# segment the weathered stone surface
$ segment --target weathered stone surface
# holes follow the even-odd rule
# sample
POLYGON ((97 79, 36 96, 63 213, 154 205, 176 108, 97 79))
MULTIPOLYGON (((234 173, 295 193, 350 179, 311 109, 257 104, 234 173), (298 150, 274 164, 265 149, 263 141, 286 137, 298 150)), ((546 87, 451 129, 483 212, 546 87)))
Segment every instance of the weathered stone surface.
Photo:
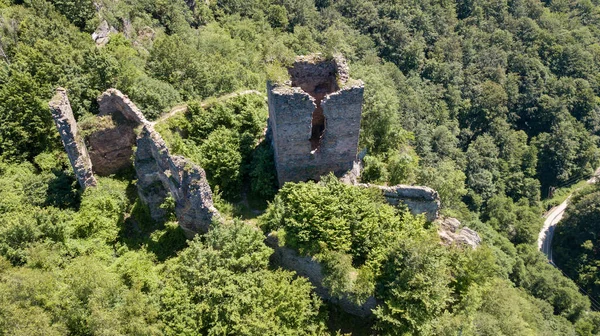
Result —
POLYGON ((110 38, 110 34, 118 33, 118 32, 114 27, 110 26, 106 20, 105 20, 101 22, 101 23, 92 35, 92 39, 97 43, 95 44, 99 46, 103 46, 105 45, 109 42, 110 38))
POLYGON ((142 131, 137 141, 137 149, 135 157, 135 166, 138 179, 138 192, 141 199, 148 205, 152 217, 156 220, 163 220, 165 213, 160 207, 168 195, 172 196, 175 201, 175 211, 179 224, 190 239, 197 233, 207 232, 213 220, 220 220, 220 214, 213 205, 211 189, 206 179, 206 175, 203 169, 180 156, 171 156, 165 143, 159 133, 154 130, 153 126, 148 123, 143 126, 142 131))
POLYGON ((49 104, 50 110, 62 140, 64 146, 77 179, 82 188, 93 186, 97 183, 92 171, 92 165, 85 145, 78 132, 77 124, 74 117, 67 95, 66 90, 62 88, 58 88, 55 95, 49 104))
POLYGON ((359 180, 362 169, 362 164, 360 160, 353 162, 353 166, 352 169, 347 172, 344 175, 340 177, 340 181, 345 184, 352 185, 357 185, 359 184, 359 180))
POLYGON ((358 186, 367 187, 373 187, 381 190, 388 203, 395 206, 403 204, 407 206, 410 212, 414 215, 425 214, 427 221, 432 222, 438 218, 440 206, 441 205, 438 193, 434 190, 428 187, 420 186, 398 185, 390 187, 368 184, 358 184, 358 186))
POLYGON ((132 125, 124 124, 100 130, 99 130, 86 137, 86 142, 89 149, 90 158, 93 164, 93 169, 95 173, 101 176, 107 176, 116 173, 122 169, 131 167, 132 163, 133 147, 136 142, 136 137, 132 125))
POLYGON ((467 227, 460 228, 461 222, 454 218, 440 218, 434 222, 439 225, 438 232, 443 244, 448 245, 458 244, 472 247, 474 249, 478 247, 482 241, 477 232, 467 227))
POLYGON ((118 172, 123 169, 131 167, 132 163, 133 147, 136 142, 136 135, 134 129, 138 126, 147 122, 140 110, 131 102, 127 96, 115 89, 109 89, 98 98, 100 113, 95 117, 98 121, 102 118, 110 117, 111 121, 108 126, 89 132, 85 139, 89 150, 94 172, 101 176, 107 176, 118 172))
POLYGON ((213 220, 220 220, 220 214, 213 205, 211 189, 207 182, 204 170, 183 157, 170 155, 167 146, 159 133, 155 131, 153 125, 147 121, 139 109, 124 95, 116 89, 109 89, 99 97, 100 112, 95 121, 87 139, 91 149, 89 156, 85 145, 77 132, 77 127, 64 89, 58 89, 55 97, 50 103, 51 110, 78 179, 83 187, 95 185, 92 168, 100 174, 111 174, 132 164, 133 145, 137 144, 135 155, 135 165, 139 198, 149 207, 151 217, 159 222, 165 219, 165 210, 160 208, 168 196, 172 196, 175 202, 175 212, 179 223, 188 237, 192 237, 197 233, 207 231, 213 220), (137 126, 143 128, 137 137, 134 130, 137 126))
POLYGON ((136 106, 128 97, 118 90, 112 88, 107 90, 98 98, 99 110, 99 116, 109 115, 113 115, 116 111, 120 112, 125 119, 136 124, 144 124, 148 122, 141 111, 136 106))
POLYGON ((340 55, 328 61, 317 55, 298 57, 295 64, 289 69, 291 81, 283 84, 268 84, 269 118, 269 125, 279 183, 280 185, 289 181, 298 181, 317 180, 323 175, 333 171, 338 177, 352 169, 357 154, 363 95, 364 91, 362 82, 358 81, 349 84, 348 69, 344 59, 340 55))
POLYGON ((339 298, 330 296, 329 289, 323 286, 323 281, 324 277, 321 264, 316 260, 309 256, 301 256, 294 250, 283 246, 279 246, 279 242, 275 234, 270 234, 264 242, 269 246, 275 250, 271 257, 271 263, 285 269, 295 271, 298 275, 306 277, 314 287, 315 292, 323 299, 338 305, 346 312, 361 317, 366 317, 372 314, 372 310, 376 308, 377 302, 374 297, 369 297, 364 304, 358 305, 346 298, 339 298))

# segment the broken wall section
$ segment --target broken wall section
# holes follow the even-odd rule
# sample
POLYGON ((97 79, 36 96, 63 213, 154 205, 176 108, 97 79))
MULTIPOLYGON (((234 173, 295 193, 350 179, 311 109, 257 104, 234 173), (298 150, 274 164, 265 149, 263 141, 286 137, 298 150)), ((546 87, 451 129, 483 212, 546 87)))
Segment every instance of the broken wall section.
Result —
POLYGON ((57 88, 55 95, 49 103, 51 113, 59 133, 66 152, 73 169, 76 178, 83 189, 91 186, 95 186, 97 182, 93 174, 91 161, 86 147, 82 138, 78 132, 78 129, 65 88, 57 88))
POLYGON ((322 264, 313 257, 301 255, 293 249, 281 245, 276 234, 270 234, 265 241, 265 244, 273 249, 274 253, 271 255, 270 260, 273 264, 288 270, 292 270, 300 276, 306 277, 314 287, 314 291, 324 300, 338 305, 347 313, 364 318, 372 315, 372 310, 376 308, 378 303, 373 295, 367 298, 363 304, 357 304, 347 296, 341 297, 335 297, 330 294, 330 289, 324 286, 324 282, 325 276, 322 264))
POLYGON ((99 114, 93 117, 91 122, 81 124, 82 128, 91 128, 86 133, 85 139, 93 166, 94 172, 101 176, 109 176, 132 166, 133 147, 136 143, 137 134, 135 128, 148 122, 142 113, 128 97, 115 89, 109 89, 98 98, 99 114))
POLYGON ((423 186, 398 185, 389 187, 369 184, 358 184, 358 186, 365 187, 372 187, 380 190, 388 203, 394 206, 405 205, 413 215, 418 215, 423 214, 428 222, 433 222, 439 217, 439 213, 441 206, 441 202, 438 193, 431 188, 423 186))
POLYGON ((220 220, 221 216, 213 204, 212 193, 207 181, 205 171, 182 156, 171 156, 164 141, 151 124, 145 124, 137 141, 137 148, 135 156, 135 167, 138 178, 137 184, 139 196, 149 208, 152 218, 156 220, 164 220, 165 210, 160 207, 169 195, 174 199, 176 216, 180 225, 189 239, 197 233, 203 233, 207 232, 213 220, 220 220))
POLYGON ((212 192, 208 184, 204 170, 183 157, 170 155, 164 141, 159 133, 155 131, 152 123, 148 122, 142 113, 128 97, 115 89, 109 89, 99 97, 100 114, 94 118, 98 121, 108 118, 112 121, 99 129, 91 130, 86 138, 91 147, 89 156, 85 143, 78 132, 78 125, 74 119, 65 89, 58 89, 55 97, 50 103, 50 107, 68 155, 80 184, 84 187, 96 185, 92 170, 102 175, 108 175, 132 165, 132 158, 136 144, 134 167, 136 171, 138 192, 140 198, 148 207, 153 220, 161 221, 165 219, 166 211, 160 207, 170 195, 174 200, 177 220, 188 238, 208 230, 213 220, 220 220, 221 216, 213 205, 212 192), (136 132, 137 127, 142 128, 138 137, 136 132))

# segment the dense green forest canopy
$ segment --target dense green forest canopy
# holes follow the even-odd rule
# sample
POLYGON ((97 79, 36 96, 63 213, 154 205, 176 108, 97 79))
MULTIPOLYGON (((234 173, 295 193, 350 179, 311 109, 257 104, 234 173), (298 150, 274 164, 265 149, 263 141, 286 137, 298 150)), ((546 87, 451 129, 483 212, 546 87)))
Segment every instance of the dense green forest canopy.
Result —
MULTIPOLYGON (((591 187, 581 191, 572 197, 564 216, 555 232, 555 245, 553 258, 563 271, 576 281, 578 285, 584 288, 593 297, 597 299, 600 295, 600 239, 599 235, 600 229, 600 189, 596 187, 591 187)), ((600 306, 600 302, 595 302, 596 305, 600 306)))
MULTIPOLYGON (((590 310, 590 301, 533 246, 541 226, 542 202, 550 187, 560 187, 589 176, 599 164, 600 106, 600 4, 594 0, 427 0, 417 1, 373 0, 157 0, 0 0, 0 335, 324 335, 337 333, 407 335, 592 335, 600 334, 600 313, 590 310), (349 61, 352 77, 365 81, 360 147, 366 151, 362 181, 383 184, 421 184, 439 191, 444 215, 456 217, 480 234, 484 243, 477 249, 440 245, 435 225, 390 206, 368 189, 358 190, 326 177, 321 183, 290 183, 277 192, 270 145, 262 140, 267 115, 264 97, 250 94, 225 100, 209 100, 232 92, 251 89, 265 92, 266 80, 281 80, 295 55, 342 53, 349 61), (155 223, 137 196, 133 171, 99 179, 98 188, 78 189, 47 105, 57 86, 66 88, 78 121, 98 113, 97 96, 112 86, 126 93, 152 121, 184 102, 189 110, 157 125, 173 152, 184 155, 205 168, 218 208, 230 221, 187 243, 172 214, 165 223, 155 223), (268 264, 272 250, 263 244, 264 235, 276 230, 282 244, 321 260, 332 295, 348 295, 359 303, 371 295, 379 303, 372 318, 360 321, 319 300, 306 279, 268 264), (117 31, 104 46, 97 46, 90 36, 104 20, 117 31), (255 210, 267 208, 257 221, 255 210)), ((595 243, 591 226, 597 191, 577 197, 564 222, 569 231, 557 232, 566 273, 598 298, 595 243)))

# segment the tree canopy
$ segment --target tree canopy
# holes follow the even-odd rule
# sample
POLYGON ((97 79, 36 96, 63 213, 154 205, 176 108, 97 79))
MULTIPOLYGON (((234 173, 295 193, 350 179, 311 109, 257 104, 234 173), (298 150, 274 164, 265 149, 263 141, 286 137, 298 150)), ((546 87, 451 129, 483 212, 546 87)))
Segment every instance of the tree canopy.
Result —
POLYGON ((555 237, 557 263, 574 282, 552 267, 534 246, 548 192, 587 178, 600 165, 600 4, 589 0, 458 0, 454 1, 328 0, 221 0, 217 1, 159 0, 0 0, 0 335, 165 335, 320 335, 341 333, 395 335, 590 335, 600 334, 600 315, 578 286, 598 299, 598 189, 591 188, 574 196, 555 237), (266 80, 281 79, 296 55, 342 53, 348 60, 352 77, 365 82, 359 147, 364 156, 361 182, 386 185, 415 184, 433 187, 441 197, 441 215, 455 217, 483 238, 478 249, 440 245, 436 224, 387 204, 375 190, 345 185, 330 175, 317 182, 288 183, 278 190, 272 149, 267 136, 266 80), (82 191, 77 185, 47 105, 58 86, 66 88, 77 120, 98 114, 98 94, 111 87, 121 90, 153 121, 173 154, 183 155, 204 168, 225 223, 215 224, 210 232, 187 242, 173 215, 172 198, 162 206, 171 215, 157 223, 137 195, 134 174, 129 171, 98 179, 98 186, 82 191), (267 234, 276 234, 281 244, 319 262, 329 294, 361 304, 371 297, 378 303, 371 320, 348 316, 318 297, 307 279, 269 262, 273 250, 262 243, 267 234), (90 36, 101 25, 109 28, 108 40, 97 44, 90 36))

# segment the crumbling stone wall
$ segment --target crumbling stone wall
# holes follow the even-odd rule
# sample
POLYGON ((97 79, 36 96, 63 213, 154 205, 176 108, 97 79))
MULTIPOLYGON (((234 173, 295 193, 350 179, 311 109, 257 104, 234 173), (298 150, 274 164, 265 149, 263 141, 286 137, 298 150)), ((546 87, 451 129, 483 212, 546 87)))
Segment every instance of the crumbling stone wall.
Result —
POLYGON ((137 183, 139 198, 148 206, 152 218, 158 221, 164 220, 166 210, 160 207, 169 195, 175 200, 175 213, 181 227, 189 238, 200 232, 206 232, 213 220, 220 220, 220 214, 213 205, 211 189, 207 182, 204 170, 183 157, 170 155, 167 146, 159 133, 155 131, 152 123, 148 122, 141 112, 129 98, 116 89, 109 89, 98 98, 100 112, 97 118, 108 117, 112 118, 111 126, 93 132, 87 137, 88 143, 91 147, 89 156, 83 139, 79 136, 77 124, 74 118, 64 89, 58 89, 55 97, 50 103, 50 107, 76 175, 82 187, 92 186, 96 184, 92 171, 107 175, 132 164, 133 145, 138 145, 135 154, 135 168, 138 179, 137 183), (134 132, 137 127, 142 128, 139 136, 134 132))
POLYGON ((93 174, 90 158, 82 137, 78 134, 78 129, 67 94, 65 89, 61 88, 57 88, 56 93, 49 104, 51 113, 60 135, 63 144, 74 171, 75 176, 83 189, 91 186, 95 186, 97 182, 93 174))
POLYGON ((323 285, 324 275, 322 269, 321 263, 310 256, 303 256, 293 249, 283 246, 279 246, 279 241, 276 234, 270 234, 265 241, 266 245, 274 249, 274 253, 271 256, 271 262, 276 265, 285 269, 294 271, 299 275, 307 278, 314 287, 314 291, 323 299, 330 302, 338 305, 346 312, 353 315, 361 317, 366 317, 372 314, 372 310, 376 308, 377 302, 373 296, 369 297, 363 304, 359 305, 355 303, 346 297, 339 298, 331 296, 328 288, 323 285))
POLYGON ((141 111, 137 107, 128 97, 118 90, 111 88, 106 91, 97 99, 99 106, 99 116, 112 115, 117 111, 120 112, 123 117, 129 121, 138 124, 146 124, 148 122, 141 111))
POLYGON ((350 80, 348 76, 348 70, 345 60, 340 56, 327 60, 317 55, 299 57, 289 71, 291 80, 285 83, 268 83, 269 124, 279 184, 291 181, 317 180, 323 175, 333 171, 339 177, 352 168, 358 149, 358 141, 364 89, 362 82, 350 80))
POLYGON ((110 126, 93 131, 92 133, 85 137, 93 167, 95 173, 101 176, 107 176, 115 173, 132 165, 133 147, 136 143, 136 137, 135 128, 140 125, 148 123, 142 113, 129 98, 116 89, 109 89, 98 98, 99 110, 99 115, 95 118, 110 118, 112 122, 110 126))
POLYGON ((183 157, 170 155, 164 140, 151 124, 147 123, 143 127, 142 131, 138 139, 135 157, 135 167, 138 179, 137 183, 139 196, 149 208, 152 218, 156 220, 163 220, 166 211, 160 208, 168 195, 172 196, 175 202, 175 211, 179 224, 189 238, 200 232, 207 232, 213 220, 218 220, 222 217, 213 205, 211 189, 206 179, 206 175, 204 170, 183 157))

